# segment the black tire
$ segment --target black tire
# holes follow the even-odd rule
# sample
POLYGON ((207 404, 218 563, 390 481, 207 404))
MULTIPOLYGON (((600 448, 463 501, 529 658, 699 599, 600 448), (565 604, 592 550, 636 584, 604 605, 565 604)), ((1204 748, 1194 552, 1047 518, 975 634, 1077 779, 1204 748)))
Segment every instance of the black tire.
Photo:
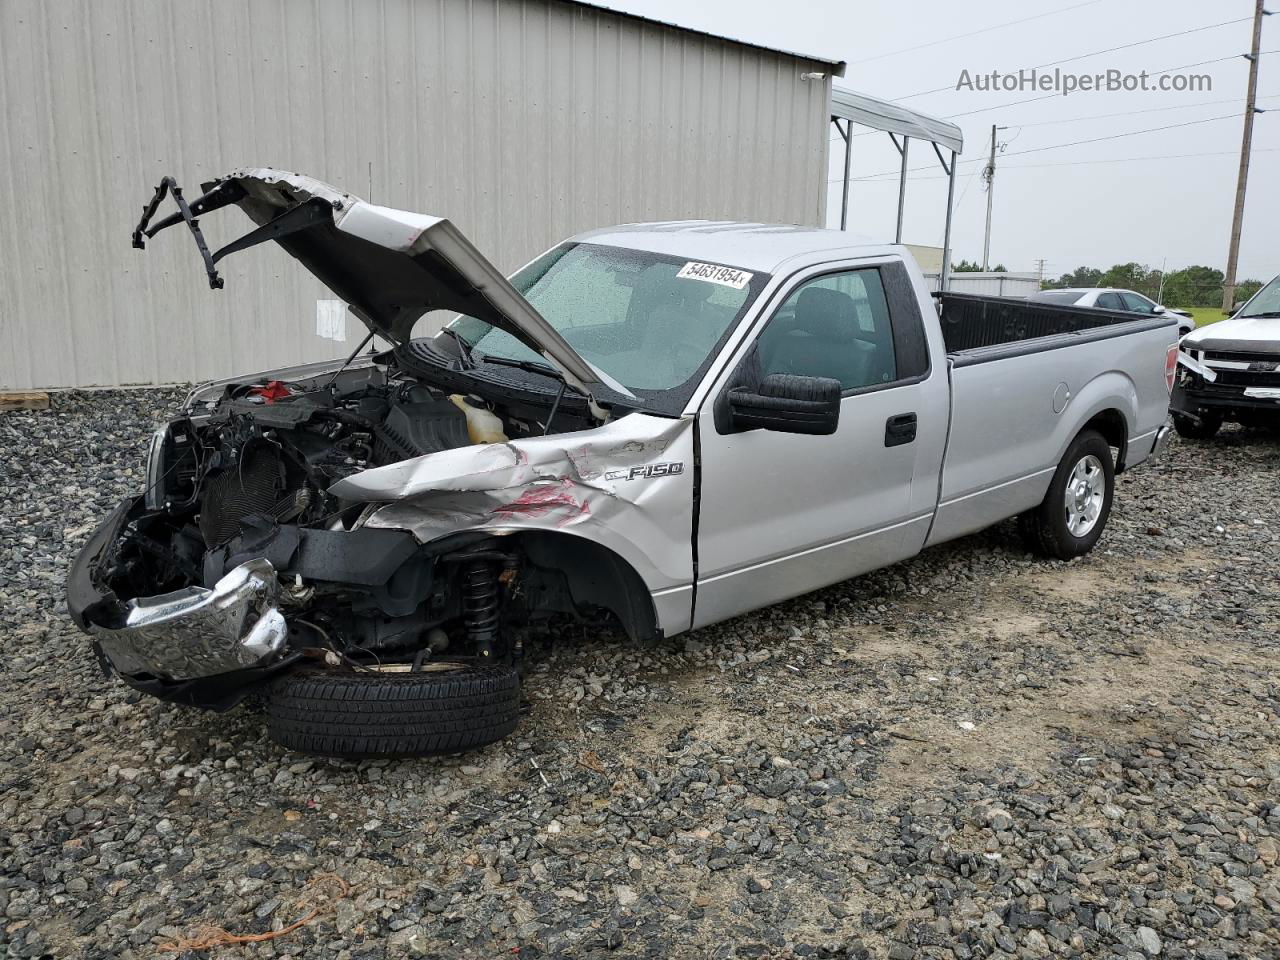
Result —
POLYGON ((1198 440, 1207 440, 1213 438, 1221 428, 1223 421, 1221 417, 1210 415, 1203 415, 1197 420, 1174 414, 1173 419, 1175 430, 1182 438, 1198 440))
POLYGON ((1068 449, 1055 473, 1045 497, 1040 506, 1020 516, 1020 527, 1028 549, 1042 556, 1063 560, 1073 559, 1091 551, 1102 534, 1110 514, 1114 493, 1114 469, 1110 448, 1102 434, 1087 429, 1077 436, 1068 449), (1105 483, 1101 505, 1094 524, 1081 536, 1076 536, 1068 526, 1067 501, 1067 487, 1077 466, 1090 456, 1095 457, 1100 463, 1105 483))
POLYGON ((501 739, 516 730, 520 705, 519 673, 510 666, 488 665, 445 672, 392 673, 335 671, 306 668, 289 673, 272 686, 268 706, 268 734, 285 748, 303 753, 352 758, 384 758, 463 752, 501 739))

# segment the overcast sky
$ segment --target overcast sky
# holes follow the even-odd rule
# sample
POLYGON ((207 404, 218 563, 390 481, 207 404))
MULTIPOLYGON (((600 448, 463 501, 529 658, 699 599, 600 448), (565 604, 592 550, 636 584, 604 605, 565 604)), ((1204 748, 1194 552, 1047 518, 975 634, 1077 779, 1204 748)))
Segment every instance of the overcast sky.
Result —
MULTIPOLYGON (((1010 128, 997 134, 1008 159, 998 159, 991 258, 1015 270, 1034 270, 1037 258, 1045 258, 1048 277, 1085 265, 1104 267, 1130 261, 1172 269, 1196 263, 1225 268, 1237 173, 1248 65, 1242 57, 1181 72, 1210 75, 1211 92, 1081 92, 954 118, 963 128, 966 142, 959 169, 953 259, 981 260, 986 199, 980 174, 993 123, 1010 128), (1230 118, 1047 151, 1041 148, 1226 115, 1230 118)), ((1036 92, 988 93, 953 89, 962 72, 1010 72, 1231 20, 1241 22, 1073 61, 1063 71, 1153 73, 1248 52, 1254 0, 985 0, 982 4, 937 0, 798 0, 770 4, 723 0, 605 0, 617 9, 758 43, 848 61, 846 76, 836 82, 943 118, 1038 96, 1036 92)), ((1268 279, 1280 270, 1280 57, 1279 53, 1262 57, 1258 106, 1276 111, 1257 116, 1240 265, 1240 276, 1268 279)), ((910 166, 932 165, 910 175, 904 240, 940 246, 946 185, 931 148, 916 143, 910 166)), ((849 229, 878 236, 892 234, 895 213, 897 177, 854 182, 849 229)), ((853 177, 868 177, 897 169, 898 155, 883 133, 855 138, 853 177)), ((1280 15, 1264 21, 1262 50, 1280 50, 1280 15)), ((831 183, 828 202, 828 224, 838 226, 839 184, 831 183)), ((839 178, 842 160, 837 143, 832 145, 829 178, 839 178)))

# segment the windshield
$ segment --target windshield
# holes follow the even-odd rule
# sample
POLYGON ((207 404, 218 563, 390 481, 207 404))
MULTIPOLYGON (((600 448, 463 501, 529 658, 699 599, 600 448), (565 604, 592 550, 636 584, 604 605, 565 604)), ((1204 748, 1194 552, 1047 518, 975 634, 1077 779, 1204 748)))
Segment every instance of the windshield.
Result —
POLYGON ((1279 275, 1253 297, 1238 315, 1242 317, 1254 317, 1264 315, 1272 316, 1280 314, 1280 277, 1279 275))
MULTIPOLYGON (((565 244, 550 251, 512 277, 511 282, 580 355, 633 392, 646 408, 670 414, 678 414, 721 344, 768 279, 768 275, 631 249, 587 244, 565 244)), ((546 364, 546 360, 501 329, 463 314, 449 326, 471 345, 474 360, 492 356, 546 364)))

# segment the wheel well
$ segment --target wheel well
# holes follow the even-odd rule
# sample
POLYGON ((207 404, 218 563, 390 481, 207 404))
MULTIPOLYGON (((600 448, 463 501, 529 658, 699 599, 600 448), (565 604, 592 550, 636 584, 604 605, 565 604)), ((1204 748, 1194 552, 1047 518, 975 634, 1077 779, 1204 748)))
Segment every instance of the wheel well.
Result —
POLYGON ((656 610, 649 590, 641 577, 628 562, 607 547, 572 535, 545 531, 529 531, 513 535, 511 539, 537 569, 561 575, 575 607, 600 607, 613 613, 628 636, 634 639, 649 639, 659 635, 656 610))
POLYGON ((1092 429, 1100 433, 1110 446, 1118 449, 1115 465, 1115 472, 1119 473, 1124 470, 1127 447, 1128 426, 1125 417, 1119 410, 1113 408, 1096 413, 1084 426, 1081 432, 1092 429))

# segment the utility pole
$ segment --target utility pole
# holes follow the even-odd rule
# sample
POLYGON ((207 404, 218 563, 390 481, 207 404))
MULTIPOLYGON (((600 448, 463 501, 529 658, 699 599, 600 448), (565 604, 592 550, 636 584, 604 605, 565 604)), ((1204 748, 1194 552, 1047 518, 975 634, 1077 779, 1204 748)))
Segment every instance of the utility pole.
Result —
POLYGON ((997 126, 993 124, 991 130, 991 142, 989 163, 983 174, 987 184, 988 197, 987 202, 985 237, 984 241, 983 272, 989 271, 989 256, 992 220, 992 212, 995 166, 997 126))
POLYGON ((1250 64, 1242 146, 1224 289, 1222 309, 1225 314, 1233 311, 1238 260, 1250 157, 1256 102, 1256 94, 1260 56, 1261 34, 1263 17, 1271 13, 1264 9, 1264 0, 1257 0, 1253 30, 1251 52, 1248 57, 1250 64))
POLYGON ((992 221, 992 199, 996 166, 995 161, 997 149, 997 131, 1008 129, 1007 127, 992 125, 990 157, 989 162, 983 172, 983 177, 987 184, 988 195, 985 238, 984 242, 983 269, 985 273, 989 268, 989 257, 992 221))

